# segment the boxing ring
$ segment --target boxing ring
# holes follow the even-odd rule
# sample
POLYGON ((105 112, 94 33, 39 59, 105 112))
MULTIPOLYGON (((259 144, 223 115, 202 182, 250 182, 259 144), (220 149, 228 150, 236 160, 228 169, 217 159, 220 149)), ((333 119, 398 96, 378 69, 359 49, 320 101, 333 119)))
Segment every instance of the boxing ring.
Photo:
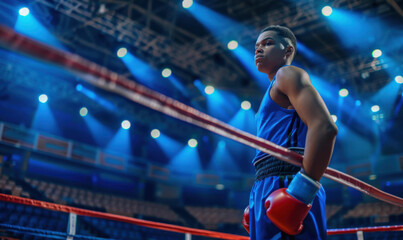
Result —
MULTIPOLYGON (((183 235, 181 239, 189 240, 194 239, 197 239, 192 237, 205 237, 203 239, 211 238, 216 239, 246 240, 250 237, 231 234, 198 229, 150 221, 112 214, 83 209, 47 202, 14 196, 4 194, 0 194, 0 201, 9 203, 29 206, 68 214, 68 219, 66 227, 68 231, 64 232, 60 232, 34 228, 18 226, 10 224, 0 224, 0 230, 7 230, 13 232, 52 238, 53 239, 111 239, 109 238, 101 238, 76 234, 77 226, 77 219, 79 216, 84 217, 84 216, 88 217, 121 222, 157 230, 161 230, 169 232, 179 233, 183 235)), ((403 225, 395 225, 393 226, 383 226, 358 228, 336 229, 331 229, 327 231, 328 235, 356 234, 358 240, 364 239, 363 234, 365 232, 378 232, 403 231, 403 225)), ((180 236, 179 234, 174 237, 180 236)))
MULTIPOLYGON (((56 65, 73 72, 89 83, 105 90, 122 96, 132 101, 170 116, 200 127, 225 137, 272 155, 279 159, 300 167, 303 156, 263 139, 242 131, 164 95, 149 89, 101 66, 75 55, 53 48, 24 36, 7 27, 0 25, 0 45, 6 48, 35 58, 50 64, 56 65)), ((159 223, 128 217, 107 213, 93 211, 46 202, 14 196, 0 194, 0 201, 7 203, 34 207, 68 214, 67 232, 58 232, 18 226, 10 224, 1 224, 0 229, 17 232, 29 232, 33 235, 42 236, 52 235, 56 239, 107 239, 76 234, 77 216, 117 221, 143 227, 184 234, 186 240, 197 236, 222 239, 249 239, 248 237, 191 228, 162 223, 159 223)), ((351 176, 331 168, 327 168, 323 177, 327 178, 385 202, 398 206, 403 208, 403 199, 380 190, 351 176)), ((390 226, 328 230, 328 235, 348 234, 355 233, 358 239, 363 239, 363 232, 398 231, 403 231, 403 225, 390 226)))

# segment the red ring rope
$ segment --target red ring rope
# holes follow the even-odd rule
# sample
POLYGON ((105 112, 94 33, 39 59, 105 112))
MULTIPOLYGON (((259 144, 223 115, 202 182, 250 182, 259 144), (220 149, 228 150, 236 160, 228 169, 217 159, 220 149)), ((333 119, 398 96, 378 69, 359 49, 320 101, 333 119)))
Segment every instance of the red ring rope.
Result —
MULTIPOLYGON (((71 70, 81 75, 83 79, 92 84, 109 91, 114 92, 142 105, 176 118, 198 126, 272 155, 282 160, 301 167, 303 156, 275 144, 271 142, 235 128, 195 109, 155 91, 151 90, 101 66, 82 58, 82 57, 53 48, 22 35, 7 27, 0 25, 0 43, 7 48, 15 50, 44 61, 58 65, 66 69, 71 70)), ((344 173, 338 171, 327 167, 324 176, 342 184, 356 189, 368 195, 381 200, 398 206, 403 207, 403 199, 387 193, 344 173)))

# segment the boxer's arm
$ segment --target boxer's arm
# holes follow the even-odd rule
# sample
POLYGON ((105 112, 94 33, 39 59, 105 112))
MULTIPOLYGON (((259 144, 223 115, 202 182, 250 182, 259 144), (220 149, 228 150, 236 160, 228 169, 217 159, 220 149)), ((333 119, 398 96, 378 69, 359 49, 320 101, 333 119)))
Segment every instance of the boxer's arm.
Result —
POLYGON ((276 84, 278 89, 287 96, 292 105, 295 109, 303 122, 307 125, 307 132, 304 156, 302 166, 306 174, 315 180, 319 181, 328 165, 332 154, 335 141, 338 130, 332 119, 330 114, 324 102, 317 91, 311 84, 308 74, 302 69, 292 66, 287 66, 279 69, 276 76, 276 84))

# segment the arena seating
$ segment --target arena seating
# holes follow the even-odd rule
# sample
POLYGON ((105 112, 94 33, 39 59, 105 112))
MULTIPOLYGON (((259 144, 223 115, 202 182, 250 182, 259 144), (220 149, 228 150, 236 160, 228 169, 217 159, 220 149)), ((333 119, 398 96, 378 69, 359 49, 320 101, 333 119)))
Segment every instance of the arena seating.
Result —
POLYGON ((342 207, 341 205, 326 205, 326 209, 327 219, 328 220, 332 217, 339 211, 343 208, 342 207))
POLYGON ((10 194, 16 196, 26 197, 29 198, 30 196, 30 194, 28 192, 24 191, 23 190, 21 186, 16 185, 15 181, 11 180, 8 176, 4 175, 1 175, 0 178, 0 191, 1 193, 10 194))
POLYGON ((355 207, 347 212, 343 217, 344 221, 354 226, 375 225, 379 225, 388 224, 396 222, 399 222, 399 218, 403 215, 403 208, 397 206, 382 202, 373 202, 371 203, 360 203, 355 207))
POLYGON ((184 208, 202 224, 204 225, 206 229, 217 230, 220 224, 240 224, 242 217, 243 211, 236 209, 221 208, 211 207, 192 207, 188 206, 184 208))
MULTIPOLYGON (((24 178, 25 183, 44 195, 45 200, 68 205, 150 220, 188 226, 185 218, 172 207, 165 204, 135 199, 85 188, 75 187, 48 181, 30 178, 24 178)), ((345 227, 354 227, 376 225, 401 224, 403 215, 403 209, 386 203, 378 202, 371 203, 360 203, 354 207, 349 209, 337 204, 327 205, 327 220, 336 217, 341 219, 345 227)), ((82 235, 119 239, 183 239, 183 234, 173 233, 136 226, 131 224, 89 217, 78 216, 77 234, 82 235)), ((61 232, 65 232, 68 220, 68 214, 39 208, 4 202, 0 202, 0 223, 61 232)), ((186 211, 200 223, 204 229, 241 234, 246 234, 240 223, 242 216, 242 210, 229 208, 217 207, 184 206, 182 210, 186 211)), ((30 194, 20 181, 4 175, 0 177, 0 192, 25 197, 32 197, 34 193, 30 194)), ((344 239, 357 239, 355 234, 340 236, 330 236, 329 240, 344 239)), ((381 234, 373 233, 364 239, 380 239, 381 234)), ((387 234, 392 239, 398 239, 399 235, 393 232, 387 234)), ((11 235, 19 239, 25 239, 22 235, 11 235)), ((26 239, 40 239, 42 238, 32 236, 26 239)))
POLYGON ((143 201, 136 200, 104 193, 94 192, 90 190, 82 188, 70 187, 66 185, 57 184, 39 180, 26 178, 25 181, 29 183, 40 191, 44 192, 45 196, 56 203, 78 206, 80 206, 95 210, 102 210, 111 213, 132 217, 145 218, 150 217, 150 218, 163 220, 167 222, 185 224, 185 221, 179 216, 167 205, 143 201))

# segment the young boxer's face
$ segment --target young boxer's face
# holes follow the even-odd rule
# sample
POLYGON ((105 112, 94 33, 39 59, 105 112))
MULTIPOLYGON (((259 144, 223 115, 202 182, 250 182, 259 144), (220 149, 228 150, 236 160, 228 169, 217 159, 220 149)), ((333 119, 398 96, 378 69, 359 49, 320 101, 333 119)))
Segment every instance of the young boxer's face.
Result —
POLYGON ((260 72, 269 74, 273 69, 278 68, 286 64, 287 58, 290 56, 287 52, 287 48, 285 40, 280 37, 275 31, 266 31, 261 33, 258 38, 256 42, 255 51, 255 64, 260 72))

